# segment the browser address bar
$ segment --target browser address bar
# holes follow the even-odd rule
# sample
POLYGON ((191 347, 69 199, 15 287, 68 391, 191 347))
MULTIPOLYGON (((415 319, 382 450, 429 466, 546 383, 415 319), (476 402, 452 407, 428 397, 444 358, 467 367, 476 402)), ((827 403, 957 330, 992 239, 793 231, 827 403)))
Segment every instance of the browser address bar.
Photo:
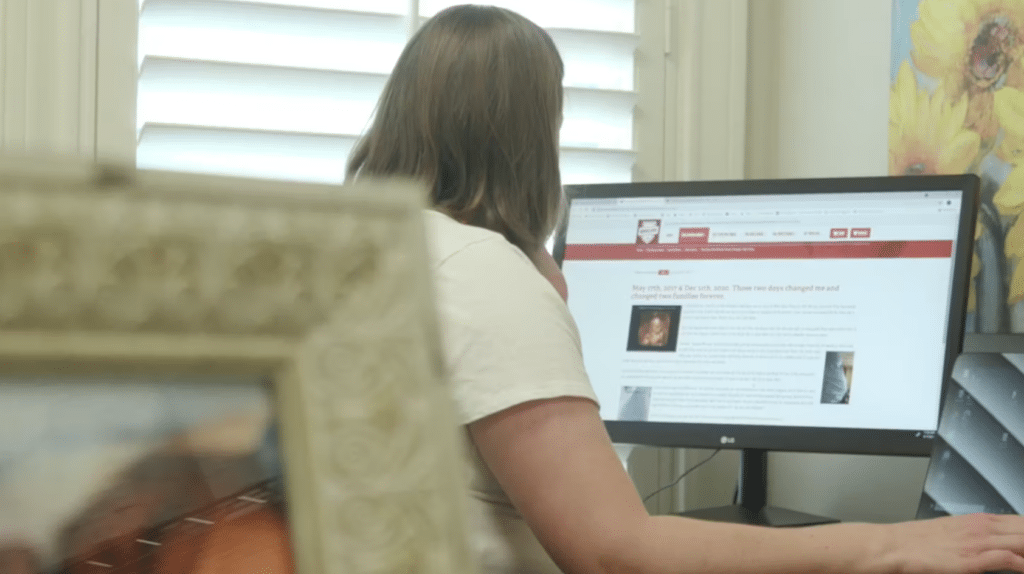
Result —
POLYGON ((821 212, 841 211, 863 213, 887 213, 896 210, 903 211, 934 211, 944 206, 928 204, 923 205, 919 202, 912 203, 888 203, 874 207, 837 207, 827 204, 809 204, 798 207, 788 206, 783 208, 760 206, 731 206, 719 204, 694 205, 685 207, 657 204, 639 204, 608 206, 586 206, 581 208, 586 212, 623 212, 644 211, 673 212, 677 213, 701 211, 725 212, 734 213, 752 212, 765 213, 802 213, 810 211, 821 212))
POLYGON ((885 209, 858 209, 782 210, 769 212, 761 211, 732 211, 716 210, 708 212, 667 212, 663 209, 653 209, 641 208, 624 211, 620 209, 614 210, 597 209, 579 214, 585 218, 587 214, 625 217, 656 216, 667 219, 680 219, 698 217, 734 217, 738 218, 749 217, 793 217, 846 215, 863 216, 887 216, 904 217, 908 215, 941 214, 948 214, 952 212, 932 207, 895 212, 885 209))

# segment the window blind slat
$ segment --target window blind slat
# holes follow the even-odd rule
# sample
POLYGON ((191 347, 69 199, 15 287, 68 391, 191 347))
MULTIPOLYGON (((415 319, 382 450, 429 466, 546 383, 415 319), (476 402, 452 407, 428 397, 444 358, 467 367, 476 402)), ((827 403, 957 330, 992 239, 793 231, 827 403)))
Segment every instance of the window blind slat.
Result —
POLYGON ((409 5, 407 0, 376 0, 369 2, 362 0, 140 0, 140 19, 160 13, 167 17, 187 20, 187 15, 191 13, 201 17, 203 21, 220 21, 236 27, 245 27, 245 22, 236 20, 239 15, 247 15, 259 19, 256 23, 262 24, 274 19, 291 20, 295 14, 317 14, 323 17, 347 13, 388 15, 405 17, 409 5))
POLYGON ((639 43, 639 37, 632 34, 615 34, 589 31, 557 29, 549 31, 557 46, 565 66, 564 82, 566 86, 573 87, 628 91, 633 91, 635 79, 634 67, 635 53, 639 43))
POLYGON ((203 128, 191 126, 146 125, 140 134, 137 161, 143 168, 275 179, 294 180, 322 183, 338 183, 342 181, 347 158, 356 141, 355 137, 329 135, 203 128))
POLYGON ((562 150, 560 154, 560 165, 563 184, 619 183, 632 181, 632 170, 636 160, 635 152, 628 150, 592 150, 571 148, 562 150))
MULTIPOLYGON (((557 9, 553 9, 552 0, 493 0, 487 3, 514 10, 544 28, 574 28, 631 33, 635 33, 635 7, 634 0, 557 0, 557 9)), ((420 16, 428 18, 454 3, 448 0, 420 0, 420 16)))
MULTIPOLYGON (((408 0, 376 0, 370 5, 364 0, 221 0, 225 2, 240 4, 251 4, 288 7, 317 8, 335 10, 358 11, 365 11, 371 7, 373 11, 403 15, 408 7, 408 0)), ((140 5, 154 1, 152 0, 140 0, 140 5)), ((188 0, 170 0, 180 2, 188 0)))
MULTIPOLYGON (((387 76, 314 70, 305 70, 151 58, 144 63, 140 80, 140 93, 137 116, 140 126, 148 122, 287 131, 316 131, 356 135, 363 130, 386 81, 387 76)), ((562 145, 628 149, 632 147, 632 118, 637 96, 631 92, 573 89, 566 89, 565 116, 562 133, 562 145)))
POLYGON ((636 103, 636 93, 625 92, 573 89, 567 89, 565 93, 564 114, 560 143, 564 147, 583 147, 621 149, 633 149, 633 120, 636 103))
POLYGON ((388 76, 342 72, 147 58, 140 74, 137 120, 140 127, 148 123, 158 123, 298 132, 320 132, 355 135, 363 132, 388 76))
POLYGON ((147 56, 208 60, 265 65, 334 69, 389 74, 407 39, 406 19, 402 15, 279 7, 237 2, 184 2, 180 0, 150 0, 140 15, 139 49, 140 59, 147 56))
MULTIPOLYGON (((138 162, 146 167, 154 169, 312 181, 320 183, 337 183, 342 181, 347 158, 357 141, 356 137, 331 135, 203 128, 194 126, 148 125, 140 132, 138 162)), ((630 181, 635 154, 632 150, 596 150, 581 148, 563 148, 560 156, 563 184, 573 184, 630 181)))

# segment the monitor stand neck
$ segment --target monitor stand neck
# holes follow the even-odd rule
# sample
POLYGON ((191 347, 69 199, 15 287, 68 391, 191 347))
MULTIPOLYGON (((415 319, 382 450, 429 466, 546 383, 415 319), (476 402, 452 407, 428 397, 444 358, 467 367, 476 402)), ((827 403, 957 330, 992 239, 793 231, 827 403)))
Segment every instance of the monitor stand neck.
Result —
POLYGON ((738 504, 729 506, 703 509, 680 513, 681 516, 706 520, 767 526, 805 526, 838 522, 838 520, 781 508, 767 506, 767 449, 741 449, 740 480, 738 499, 738 504))

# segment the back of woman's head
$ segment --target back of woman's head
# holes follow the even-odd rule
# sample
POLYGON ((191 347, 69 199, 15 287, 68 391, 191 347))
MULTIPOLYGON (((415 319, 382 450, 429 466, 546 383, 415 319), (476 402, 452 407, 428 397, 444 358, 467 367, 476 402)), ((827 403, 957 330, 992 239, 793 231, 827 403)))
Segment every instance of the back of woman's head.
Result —
POLYGON ((494 230, 528 253, 540 247, 555 225, 561 206, 561 188, 558 164, 558 133, 561 119, 563 65, 553 41, 544 30, 515 12, 493 7, 465 5, 448 8, 427 21, 404 49, 384 90, 373 123, 348 162, 348 177, 379 175, 404 175, 423 179, 430 185, 432 206, 462 222, 494 230))

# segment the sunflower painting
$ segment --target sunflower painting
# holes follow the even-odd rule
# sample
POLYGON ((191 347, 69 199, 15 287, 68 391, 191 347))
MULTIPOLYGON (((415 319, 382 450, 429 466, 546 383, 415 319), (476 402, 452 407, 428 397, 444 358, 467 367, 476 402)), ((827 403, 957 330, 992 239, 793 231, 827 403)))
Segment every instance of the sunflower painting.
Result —
POLYGON ((893 0, 893 37, 889 123, 889 171, 891 175, 976 173, 982 180, 982 199, 977 227, 969 297, 967 331, 979 333, 1024 333, 1024 136, 1024 0, 893 0))

